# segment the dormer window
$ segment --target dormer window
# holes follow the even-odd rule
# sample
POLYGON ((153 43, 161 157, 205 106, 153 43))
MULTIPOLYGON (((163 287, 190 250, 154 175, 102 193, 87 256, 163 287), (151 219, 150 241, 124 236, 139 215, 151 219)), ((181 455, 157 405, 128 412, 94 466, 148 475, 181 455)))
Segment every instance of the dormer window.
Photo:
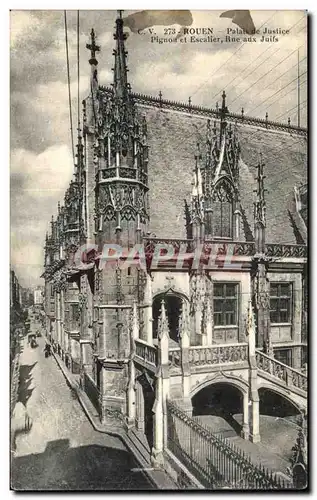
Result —
POLYGON ((216 186, 213 192, 211 199, 210 198, 205 201, 205 233, 207 238, 224 238, 233 239, 233 225, 234 199, 231 187, 229 183, 225 181, 223 181, 216 186))

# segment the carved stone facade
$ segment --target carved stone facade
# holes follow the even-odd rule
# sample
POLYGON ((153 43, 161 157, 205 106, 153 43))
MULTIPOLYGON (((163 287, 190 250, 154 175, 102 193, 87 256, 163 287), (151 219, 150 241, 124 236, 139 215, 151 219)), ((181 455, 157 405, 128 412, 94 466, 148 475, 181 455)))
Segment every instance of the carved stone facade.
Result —
MULTIPOLYGON (((122 19, 118 16, 115 35, 116 40, 113 89, 99 86, 96 53, 100 50, 92 30, 90 42, 91 92, 83 104, 83 138, 79 132, 75 174, 45 242, 45 301, 48 335, 62 357, 71 360, 70 369, 81 374, 81 382, 106 426, 135 427, 146 434, 156 461, 164 442, 164 406, 167 399, 175 396, 189 412, 192 407, 191 400, 197 388, 221 381, 240 388, 244 399, 244 436, 254 435, 259 440, 257 372, 271 376, 287 390, 297 390, 296 397, 304 398, 306 378, 300 372, 302 285, 306 256, 306 246, 271 242, 267 229, 266 205, 263 170, 265 158, 259 160, 256 179, 252 173, 252 182, 257 185, 254 208, 252 195, 248 205, 243 197, 243 144, 241 133, 228 111, 224 92, 221 107, 216 114, 211 110, 206 123, 201 122, 199 134, 206 142, 189 151, 194 177, 191 196, 188 189, 176 197, 175 205, 185 201, 186 213, 182 231, 189 239, 153 234, 151 213, 162 213, 156 199, 160 192, 168 207, 174 192, 168 190, 170 182, 179 190, 182 183, 182 172, 178 171, 178 180, 168 180, 164 190, 158 189, 157 178, 171 175, 168 169, 154 168, 153 164, 175 154, 174 149, 166 151, 164 142, 151 148, 149 144, 156 131, 154 125, 149 131, 149 101, 134 96, 127 81, 125 38, 122 19), (271 306, 270 283, 285 281, 294 284, 291 299, 277 296, 274 300, 279 304, 284 300, 294 308, 289 315, 289 337, 281 346, 272 333, 275 327, 270 321, 271 306), (257 354, 250 355, 250 335, 246 326, 250 300, 253 306, 255 325, 252 336, 257 354), (292 368, 274 359, 277 349, 287 348, 293 352, 292 368), (109 260, 103 252, 105 244, 113 245, 114 251, 125 249, 120 258, 109 260), (135 245, 139 245, 131 260, 127 262, 127 254, 135 245), (252 404, 252 424, 249 429, 248 401, 252 404)), ((167 227, 175 214, 167 212, 161 216, 167 227)), ((184 143, 189 143, 184 127, 184 143)), ((175 220, 175 228, 181 218, 181 213, 175 220)), ((179 110, 176 104, 168 113, 179 110)))

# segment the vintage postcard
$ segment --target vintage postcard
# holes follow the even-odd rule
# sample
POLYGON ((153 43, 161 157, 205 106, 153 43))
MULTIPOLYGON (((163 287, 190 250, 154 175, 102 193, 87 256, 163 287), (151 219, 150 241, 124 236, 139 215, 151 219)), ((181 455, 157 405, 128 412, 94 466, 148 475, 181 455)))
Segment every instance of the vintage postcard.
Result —
POLYGON ((308 488, 307 245, 307 136, 308 83, 307 34, 307 11, 214 10, 82 11, 18 10, 10 12, 11 130, 11 291, 10 299, 11 451, 11 488, 18 491, 215 490, 302 490, 308 488))

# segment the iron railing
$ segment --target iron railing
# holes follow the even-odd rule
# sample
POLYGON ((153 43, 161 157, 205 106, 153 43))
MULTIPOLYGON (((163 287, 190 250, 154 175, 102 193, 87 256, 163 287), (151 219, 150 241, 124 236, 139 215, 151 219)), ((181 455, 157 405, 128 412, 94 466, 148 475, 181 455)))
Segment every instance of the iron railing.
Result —
MULTIPOLYGON (((131 92, 130 95, 137 104, 164 109, 170 109, 182 112, 196 114, 210 118, 220 119, 220 110, 205 107, 197 105, 162 98, 162 96, 156 97, 139 93, 131 92)), ((287 131, 294 134, 306 137, 307 135, 307 129, 293 125, 254 117, 250 117, 241 112, 242 113, 227 113, 226 117, 227 121, 235 123, 237 122, 261 127, 269 129, 273 129, 287 131)), ((100 86, 100 90, 106 94, 110 95, 114 93, 112 88, 104 86, 100 86)))
POLYGON ((172 402, 167 400, 167 445, 170 452, 175 455, 198 480, 206 489, 222 489, 243 490, 251 489, 268 490, 272 489, 276 490, 289 488, 293 487, 292 483, 283 481, 270 471, 262 466, 253 464, 248 456, 223 437, 213 435, 210 430, 190 417, 172 402))
POLYGON ((307 391, 307 375, 263 353, 257 350, 256 353, 256 360, 258 369, 273 376, 277 378, 285 383, 287 387, 293 387, 307 391))
POLYGON ((243 362, 248 360, 248 343, 242 343, 238 344, 215 345, 207 347, 203 346, 189 347, 189 363, 196 366, 199 365, 214 365, 230 363, 236 363, 243 362))

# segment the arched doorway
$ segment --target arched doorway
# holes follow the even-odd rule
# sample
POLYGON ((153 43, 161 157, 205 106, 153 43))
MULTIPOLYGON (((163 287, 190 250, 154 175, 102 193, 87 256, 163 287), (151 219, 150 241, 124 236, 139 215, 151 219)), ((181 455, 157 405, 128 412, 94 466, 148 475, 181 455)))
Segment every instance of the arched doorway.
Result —
POLYGON ((202 389, 192 397, 193 417, 194 418, 211 428, 216 435, 218 433, 226 437, 232 437, 241 434, 243 421, 243 394, 240 389, 228 383, 219 383, 208 385, 202 389))
POLYGON ((292 456, 292 448, 295 444, 302 420, 301 413, 298 407, 287 398, 272 389, 263 387, 258 390, 259 396, 260 430, 261 442, 273 452, 281 456, 286 460, 290 460, 292 456))
POLYGON ((158 330, 158 322, 160 315, 162 301, 164 298, 164 301, 169 328, 169 335, 172 340, 178 343, 179 341, 179 321, 182 308, 183 299, 179 296, 171 292, 167 292, 156 296, 153 301, 152 311, 153 323, 153 338, 157 338, 158 330))

